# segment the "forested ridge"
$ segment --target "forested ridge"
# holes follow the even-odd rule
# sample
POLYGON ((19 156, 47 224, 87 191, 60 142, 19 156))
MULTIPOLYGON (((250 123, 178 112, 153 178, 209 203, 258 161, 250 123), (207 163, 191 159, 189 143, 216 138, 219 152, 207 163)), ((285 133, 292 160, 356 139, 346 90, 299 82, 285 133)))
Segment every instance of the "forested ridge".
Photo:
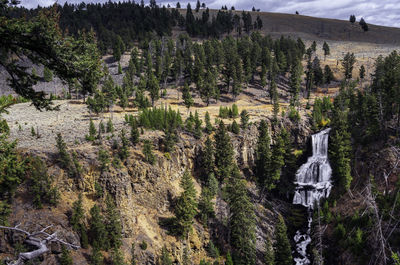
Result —
POLYGON ((399 264, 399 181, 398 177, 400 118, 400 55, 395 51, 376 60, 373 74, 367 78, 364 65, 355 70, 356 56, 348 51, 337 65, 343 77, 334 74, 330 66, 317 56, 316 49, 322 49, 325 58, 331 51, 327 41, 320 48, 315 41, 308 48, 301 38, 263 36, 258 30, 263 25, 249 21, 245 11, 239 18, 224 7, 212 21, 202 13, 201 20, 192 14, 201 8, 200 2, 183 17, 177 9, 128 2, 120 3, 65 5, 39 10, 16 9, 3 0, 0 5, 1 41, 4 45, 0 62, 10 75, 10 85, 20 97, 1 97, 0 110, 8 120, 16 103, 31 101, 37 109, 59 109, 51 104, 55 97, 71 105, 85 103, 88 111, 75 118, 86 122, 85 134, 71 139, 69 130, 52 132, 56 152, 21 152, 15 139, 29 129, 29 140, 39 140, 47 128, 28 127, 22 122, 9 123, 3 118, 0 124, 0 224, 4 243, 0 253, 4 262, 39 262, 52 256, 60 264, 74 264, 79 260, 85 264, 140 264, 146 262, 192 264, 293 264, 293 232, 306 222, 307 214, 302 207, 291 206, 296 171, 310 152, 307 140, 310 134, 330 127, 329 159, 332 166, 333 192, 314 212, 312 244, 308 251, 315 264, 399 264), (266 116, 237 105, 237 97, 248 96, 250 89, 265 91, 266 116), (53 73, 65 81, 65 94, 46 95, 33 89, 35 83, 52 81, 53 73), (63 227, 34 226, 28 220, 18 224, 22 206, 24 214, 41 213, 54 222, 63 221, 63 227), (118 66, 118 72, 112 73, 100 59, 100 53, 112 53, 112 62, 118 66), (14 57, 31 59, 34 67, 22 67, 14 57), (170 36, 175 26, 188 31, 174 38, 170 36), (327 92, 337 84, 338 89, 329 95, 316 97, 327 92), (36 74, 36 66, 44 67, 43 76, 36 74), (32 33, 30 40, 21 38, 26 32, 32 33), (121 66, 122 58, 129 58, 125 68, 121 66), (60 247, 56 250, 46 248, 54 243, 60 247), (20 232, 27 238, 12 238, 20 232), (216 114, 210 107, 221 105, 216 114), (236 37, 222 35, 237 31, 236 37), (193 37, 208 37, 197 42, 193 37), (50 49, 48 56, 42 51, 46 48, 50 49), (90 65, 89 75, 83 70, 90 65), (50 212, 61 208, 63 213, 50 212))
MULTIPOLYGON (((116 45, 116 38, 121 38, 126 47, 132 47, 134 42, 140 41, 154 37, 171 36, 174 29, 186 31, 192 37, 206 37, 217 38, 224 35, 236 32, 238 34, 248 34, 254 30, 258 30, 262 28, 262 23, 259 17, 253 21, 252 17, 249 12, 244 11, 239 15, 232 10, 222 9, 217 11, 216 15, 210 15, 210 10, 203 5, 200 11, 200 6, 192 10, 190 3, 185 7, 186 11, 184 15, 180 12, 181 8, 160 7, 154 0, 147 6, 143 2, 137 3, 129 1, 125 2, 109 2, 102 4, 87 3, 75 4, 70 4, 66 2, 64 5, 57 5, 57 10, 60 15, 60 26, 63 31, 76 36, 81 31, 87 31, 94 30, 96 33, 99 49, 104 54, 116 45)), ((20 17, 34 17, 42 8, 35 9, 15 8, 12 10, 8 10, 4 15, 11 18, 20 17)))

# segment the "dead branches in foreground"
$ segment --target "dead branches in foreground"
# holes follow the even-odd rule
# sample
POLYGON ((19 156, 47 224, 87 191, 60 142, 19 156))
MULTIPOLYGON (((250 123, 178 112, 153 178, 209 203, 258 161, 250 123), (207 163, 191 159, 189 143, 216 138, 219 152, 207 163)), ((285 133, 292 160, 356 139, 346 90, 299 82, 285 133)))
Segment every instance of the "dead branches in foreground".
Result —
POLYGON ((48 244, 52 242, 57 242, 73 249, 79 249, 81 246, 69 243, 57 238, 57 232, 50 234, 45 231, 52 227, 52 225, 46 227, 39 231, 36 231, 31 233, 18 227, 20 226, 20 224, 14 227, 0 226, 0 229, 10 230, 22 233, 26 235, 25 243, 36 247, 38 248, 34 250, 29 252, 22 252, 18 254, 18 259, 7 263, 9 265, 23 265, 27 261, 38 257, 46 253, 50 250, 48 244))

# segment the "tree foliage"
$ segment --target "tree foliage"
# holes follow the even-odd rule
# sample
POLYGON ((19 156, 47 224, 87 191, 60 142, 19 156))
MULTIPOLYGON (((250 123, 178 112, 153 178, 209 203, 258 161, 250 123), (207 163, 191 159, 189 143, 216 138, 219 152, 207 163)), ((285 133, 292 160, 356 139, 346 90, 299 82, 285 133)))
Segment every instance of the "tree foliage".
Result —
POLYGON ((187 238, 192 229, 192 226, 194 221, 193 219, 197 212, 196 191, 194 187, 194 183, 191 175, 189 171, 185 170, 181 180, 180 185, 183 191, 179 197, 178 197, 175 209, 175 213, 177 222, 180 228, 180 232, 183 237, 187 238))
MULTIPOLYGON (((33 74, 28 72, 26 67, 22 66, 18 61, 11 59, 16 57, 29 59, 34 65, 42 65, 50 70, 57 76, 63 80, 68 82, 74 79, 78 81, 82 89, 82 94, 92 93, 95 89, 102 75, 100 57, 95 41, 94 32, 82 32, 77 34, 76 38, 63 34, 58 24, 60 19, 60 16, 55 5, 53 8, 43 9, 35 15, 27 18, 10 18, 4 15, 0 16, 0 23, 2 26, 0 32, 0 46, 2 46, 0 64, 10 76, 8 82, 15 92, 20 95, 31 100, 37 109, 51 109, 51 101, 47 98, 44 92, 38 92, 33 89, 39 78, 33 74)), ((1 11, 12 10, 6 5, 1 5, 1 11)))
POLYGON ((255 222, 255 217, 253 205, 249 197, 245 182, 240 173, 239 169, 235 166, 232 171, 229 181, 226 188, 227 189, 229 210, 230 210, 229 223, 230 239, 231 245, 234 250, 233 257, 235 264, 255 264, 256 260, 256 244, 255 231, 256 227, 255 222))
POLYGON ((290 244, 287 235, 287 229, 284 221, 282 216, 280 215, 279 214, 279 219, 275 229, 275 235, 276 239, 274 247, 275 249, 275 264, 290 265, 294 264, 293 263, 293 259, 292 257, 290 244))
POLYGON ((216 176, 221 180, 228 177, 230 174, 231 169, 234 162, 233 159, 233 149, 230 137, 224 124, 221 120, 219 126, 216 132, 214 146, 215 144, 215 156, 216 176))

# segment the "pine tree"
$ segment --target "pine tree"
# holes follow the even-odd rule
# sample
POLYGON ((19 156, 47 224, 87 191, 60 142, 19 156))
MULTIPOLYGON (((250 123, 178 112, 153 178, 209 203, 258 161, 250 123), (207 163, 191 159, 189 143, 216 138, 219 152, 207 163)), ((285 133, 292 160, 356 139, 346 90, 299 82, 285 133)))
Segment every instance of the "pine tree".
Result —
POLYGON ((255 264, 256 260, 256 237, 255 233, 256 229, 255 217, 253 205, 249 197, 245 182, 237 166, 234 166, 230 180, 227 184, 226 190, 227 188, 229 210, 230 214, 229 219, 229 226, 231 247, 235 250, 233 258, 234 258, 235 264, 255 264))
POLYGON ((325 41, 323 45, 324 56, 324 60, 326 60, 326 56, 329 55, 330 55, 330 48, 329 46, 325 41))
POLYGON ((194 122, 195 127, 194 130, 194 135, 196 139, 200 139, 202 135, 202 126, 201 128, 202 121, 199 117, 197 110, 195 111, 194 122))
POLYGON ((52 71, 49 68, 45 66, 43 72, 43 77, 45 82, 51 82, 53 79, 53 75, 52 71))
POLYGON ((103 121, 100 121, 99 126, 99 135, 101 133, 105 133, 106 131, 105 132, 105 127, 103 121))
POLYGON ((135 145, 139 143, 140 139, 139 140, 140 136, 138 128, 137 123, 137 122, 138 121, 134 120, 133 121, 131 124, 131 136, 130 138, 133 145, 135 145))
POLYGON ((278 183, 281 177, 281 175, 282 169, 284 165, 285 149, 284 143, 282 138, 280 135, 276 135, 274 140, 274 144, 272 148, 271 164, 271 174, 269 177, 272 186, 276 188, 276 183, 278 183))
POLYGON ((296 156, 293 154, 294 152, 290 135, 285 128, 281 128, 280 136, 283 141, 285 150, 284 155, 284 166, 282 169, 282 175, 281 179, 278 184, 279 192, 282 196, 286 195, 290 192, 294 190, 294 177, 298 168, 296 161, 296 156))
POLYGON ((172 261, 171 260, 170 255, 165 245, 162 249, 160 260, 160 265, 172 265, 172 261))
POLYGON ((342 62, 342 65, 344 69, 344 74, 345 80, 348 80, 352 78, 352 73, 354 65, 356 61, 354 54, 355 53, 351 53, 350 55, 349 51, 345 56, 342 62))
POLYGON ((95 205, 90 209, 90 214, 91 216, 89 224, 90 225, 89 232, 91 245, 92 245, 94 249, 108 249, 109 245, 109 243, 107 239, 108 238, 108 234, 106 228, 103 216, 101 215, 99 206, 95 205))
POLYGON ((273 181, 269 178, 271 170, 270 168, 271 164, 271 156, 272 156, 270 148, 270 138, 267 124, 265 120, 262 120, 258 128, 258 138, 256 150, 255 173, 259 186, 262 190, 265 188, 268 190, 272 190, 275 186, 273 181))
POLYGON ((214 211, 214 204, 212 201, 214 195, 207 186, 201 189, 203 190, 202 191, 200 197, 198 206, 200 219, 204 226, 207 226, 207 223, 209 218, 214 216, 215 212, 214 211))
POLYGON ((366 72, 364 65, 361 65, 359 72, 359 76, 361 80, 363 80, 365 76, 365 72, 366 72))
POLYGON ((112 263, 114 265, 126 265, 123 255, 120 249, 118 248, 114 248, 112 251, 111 255, 112 263))
POLYGON ((274 247, 275 249, 275 264, 284 265, 292 265, 293 263, 293 259, 291 253, 291 249, 289 241, 287 235, 287 229, 284 221, 282 216, 280 215, 279 214, 279 219, 275 229, 275 235, 276 239, 274 247))
POLYGON ((206 111, 205 116, 205 132, 208 134, 210 134, 214 129, 211 123, 210 116, 208 111, 206 111))
POLYGON ((230 137, 223 122, 224 121, 220 121, 219 126, 216 132, 215 137, 215 157, 216 173, 217 177, 221 180, 229 176, 233 162, 233 148, 231 142, 230 137))
POLYGON ((175 213, 178 226, 179 224, 181 235, 185 238, 187 238, 189 233, 191 232, 193 223, 193 219, 196 214, 197 210, 196 196, 196 192, 192 178, 191 173, 186 169, 182 177, 180 185, 183 191, 177 200, 177 203, 175 209, 175 213))
POLYGON ((120 216, 116 208, 116 206, 114 200, 110 197, 112 196, 108 195, 106 201, 106 212, 105 219, 106 223, 105 226, 108 236, 108 241, 109 247, 116 249, 119 249, 122 244, 122 230, 120 220, 120 216))
POLYGON ((247 129, 249 121, 249 113, 245 109, 241 111, 240 115, 241 119, 240 118, 241 122, 240 128, 241 127, 243 129, 247 129))
POLYGON ((280 111, 279 98, 275 81, 272 81, 271 83, 272 87, 271 89, 272 91, 273 112, 273 122, 276 124, 278 121, 278 115, 280 111))
POLYGON ((150 97, 152 101, 152 106, 154 106, 154 102, 159 99, 160 95, 160 90, 158 81, 152 72, 148 77, 146 87, 150 94, 150 97))
POLYGON ((351 184, 352 179, 351 172, 351 160, 350 158, 351 154, 351 136, 349 131, 348 116, 348 112, 345 108, 346 104, 346 98, 341 92, 335 99, 334 103, 334 107, 332 111, 332 119, 331 123, 332 127, 332 131, 330 132, 329 149, 328 147, 329 153, 330 161, 332 161, 332 172, 340 186, 343 192, 349 189, 351 184))
POLYGON ((107 104, 106 104, 104 95, 101 90, 96 90, 94 93, 93 97, 89 97, 86 102, 88 109, 96 114, 103 112, 107 104))
POLYGON ((218 193, 219 185, 218 181, 215 177, 214 173, 210 173, 208 176, 208 180, 207 180, 206 184, 210 191, 210 192, 213 196, 213 197, 218 193))
POLYGON ((116 86, 116 90, 119 97, 118 105, 125 110, 128 106, 129 104, 127 92, 125 89, 119 86, 116 86))
POLYGON ((214 151, 215 153, 214 147, 210 138, 211 137, 207 137, 206 142, 205 140, 205 145, 203 149, 202 156, 202 167, 204 170, 206 177, 208 178, 209 175, 214 172, 215 163, 214 156, 214 151))
POLYGON ((73 261, 69 250, 63 245, 62 246, 61 255, 59 261, 60 265, 73 265, 73 261))
POLYGON ((114 127, 111 119, 110 117, 108 121, 107 120, 106 132, 108 133, 112 133, 114 131, 114 127))
POLYGON ((331 141, 331 148, 329 148, 330 154, 330 158, 332 159, 333 171, 334 176, 338 179, 340 185, 343 190, 349 190, 352 181, 350 161, 349 155, 350 156, 349 144, 350 146, 350 139, 349 141, 350 136, 348 132, 344 134, 336 130, 332 132, 331 141))
POLYGON ((313 41, 313 42, 310 48, 311 48, 311 50, 315 53, 316 52, 316 48, 317 46, 315 41, 313 41))
POLYGON ((38 209, 42 208, 44 203, 51 205, 56 205, 59 198, 59 194, 56 188, 52 186, 53 182, 53 177, 48 175, 47 171, 47 167, 43 161, 38 157, 33 157, 30 161, 30 165, 29 169, 30 171, 29 192, 33 197, 33 203, 38 209))
POLYGON ((205 102, 208 106, 210 102, 210 99, 214 97, 215 98, 217 99, 219 94, 217 88, 216 78, 216 74, 214 70, 210 69, 209 68, 206 72, 202 87, 200 91, 200 95, 203 102, 205 102))
POLYGON ((196 7, 195 11, 198 12, 199 12, 200 7, 201 5, 200 6, 200 2, 201 1, 197 0, 196 7))
POLYGON ((225 265, 234 265, 230 252, 228 250, 227 256, 226 254, 226 258, 225 265))
POLYGON ((100 148, 98 153, 99 167, 101 172, 107 172, 109 169, 110 158, 108 152, 102 148, 100 148))
POLYGON ((231 131, 235 134, 239 134, 240 130, 240 128, 236 121, 234 120, 231 125, 231 131))
POLYGON ((89 128, 89 135, 86 135, 86 139, 89 141, 94 141, 96 137, 97 131, 92 119, 90 119, 89 128))
POLYGON ((111 76, 109 75, 108 75, 103 79, 105 79, 104 83, 102 87, 102 92, 104 95, 104 102, 105 108, 106 106, 109 112, 116 102, 117 96, 118 96, 117 93, 115 84, 111 76))
POLYGON ((163 141, 165 152, 171 152, 173 149, 175 145, 178 140, 176 129, 175 129, 170 126, 168 126, 164 131, 164 136, 163 141))
POLYGON ((182 92, 182 96, 185 105, 188 110, 193 106, 194 102, 194 101, 191 95, 190 90, 190 89, 187 83, 185 83, 184 88, 182 92))
POLYGON ((59 160, 58 160, 63 168, 68 170, 70 168, 71 164, 71 159, 69 154, 67 151, 66 143, 64 141, 62 137, 61 133, 57 133, 56 142, 57 147, 59 155, 59 160))
POLYGON ((122 68, 120 62, 118 62, 118 73, 119 75, 122 74, 122 68))
POLYGON ((364 32, 368 31, 369 28, 367 23, 365 22, 364 18, 361 18, 359 23, 361 27, 364 31, 364 32))
POLYGON ((120 35, 116 35, 116 37, 113 44, 113 55, 116 61, 120 61, 121 57, 121 56, 125 51, 125 44, 124 44, 122 39, 120 35))
POLYGON ((119 151, 119 156, 122 161, 125 161, 129 156, 129 141, 126 137, 126 133, 124 127, 121 131, 120 136, 121 142, 122 144, 119 151))
POLYGON ((82 223, 84 216, 84 212, 82 202, 82 196, 81 192, 78 196, 78 200, 73 203, 72 209, 72 213, 70 221, 70 223, 72 227, 76 232, 80 231, 80 227, 82 224, 82 223))
POLYGON ((334 80, 334 76, 332 71, 330 67, 328 66, 330 65, 325 65, 324 70, 324 76, 325 84, 329 84, 330 82, 334 80))
POLYGON ((301 78, 302 69, 301 62, 297 59, 293 65, 292 65, 290 73, 290 77, 289 84, 291 97, 290 101, 290 105, 293 106, 297 106, 299 103, 299 94, 300 90, 301 78))
POLYGON ((152 145, 149 140, 145 140, 143 147, 143 151, 142 151, 146 162, 151 163, 149 164, 154 164, 155 160, 155 157, 152 150, 152 145))
POLYGON ((95 247, 93 247, 92 250, 92 254, 90 258, 91 265, 103 265, 103 262, 104 258, 99 248, 95 247))

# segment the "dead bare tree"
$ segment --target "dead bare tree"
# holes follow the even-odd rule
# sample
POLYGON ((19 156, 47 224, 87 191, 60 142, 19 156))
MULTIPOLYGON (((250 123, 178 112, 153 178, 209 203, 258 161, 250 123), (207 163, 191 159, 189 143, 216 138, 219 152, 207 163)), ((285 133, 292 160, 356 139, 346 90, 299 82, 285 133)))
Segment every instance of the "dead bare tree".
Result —
POLYGON ((373 234, 373 239, 375 243, 375 247, 377 248, 377 255, 375 255, 375 262, 372 257, 369 264, 379 264, 386 265, 388 259, 386 253, 386 239, 384 236, 382 225, 382 219, 379 213, 379 209, 375 199, 375 195, 372 192, 370 179, 368 182, 364 190, 365 202, 367 206, 371 211, 373 215, 375 220, 375 224, 373 228, 374 236, 373 234))
POLYGON ((315 230, 313 234, 314 240, 312 241, 316 242, 316 250, 314 254, 314 264, 318 265, 322 265, 324 264, 323 257, 323 249, 324 247, 322 239, 325 231, 327 229, 327 225, 321 225, 320 205, 318 203, 318 215, 317 224, 315 228, 315 230))
POLYGON ((38 248, 34 250, 29 252, 22 252, 18 254, 18 259, 13 261, 8 262, 7 265, 23 265, 26 261, 31 260, 40 256, 50 251, 48 244, 52 242, 57 242, 73 249, 78 249, 81 247, 78 245, 72 244, 64 241, 58 238, 57 237, 57 231, 51 234, 50 234, 45 231, 52 227, 52 224, 46 227, 39 231, 33 232, 31 233, 18 227, 21 225, 19 224, 14 227, 0 226, 0 229, 10 230, 14 231, 19 232, 26 235, 25 243, 36 247, 38 248))

